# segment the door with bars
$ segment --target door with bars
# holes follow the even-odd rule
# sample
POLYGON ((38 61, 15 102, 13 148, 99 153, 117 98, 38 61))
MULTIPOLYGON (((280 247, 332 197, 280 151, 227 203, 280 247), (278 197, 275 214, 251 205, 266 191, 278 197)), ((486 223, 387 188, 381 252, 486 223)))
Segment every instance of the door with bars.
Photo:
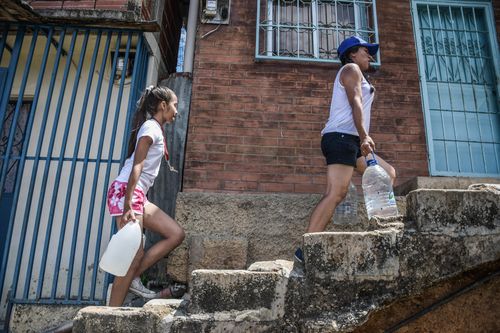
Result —
POLYGON ((499 59, 491 3, 451 1, 413 1, 413 17, 415 28, 426 129, 431 175, 496 177, 500 177, 500 150, 499 59))
POLYGON ((2 232, 0 278, 0 322, 5 320, 12 303, 37 304, 102 304, 106 297, 109 276, 97 268, 99 259, 108 242, 113 229, 112 219, 105 213, 106 192, 110 179, 115 177, 125 154, 128 129, 139 93, 144 88, 149 54, 140 31, 14 24, 0 24, 0 82, 2 88, 0 95, 0 223, 2 232))

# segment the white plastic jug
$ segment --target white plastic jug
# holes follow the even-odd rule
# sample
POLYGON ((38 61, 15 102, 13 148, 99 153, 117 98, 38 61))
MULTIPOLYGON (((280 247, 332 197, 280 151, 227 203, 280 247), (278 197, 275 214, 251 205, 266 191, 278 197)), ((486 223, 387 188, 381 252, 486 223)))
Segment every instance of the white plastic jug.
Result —
POLYGON ((127 224, 115 234, 113 235, 100 261, 99 266, 101 269, 116 276, 125 276, 140 246, 142 235, 142 230, 138 221, 132 221, 127 224))

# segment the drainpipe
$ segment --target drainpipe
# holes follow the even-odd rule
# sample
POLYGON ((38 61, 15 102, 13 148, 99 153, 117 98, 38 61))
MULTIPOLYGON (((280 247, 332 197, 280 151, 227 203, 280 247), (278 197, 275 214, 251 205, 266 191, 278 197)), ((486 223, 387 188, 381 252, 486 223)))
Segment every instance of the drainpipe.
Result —
POLYGON ((184 63, 183 72, 192 73, 193 69, 196 32, 198 17, 199 4, 199 0, 190 0, 188 19, 187 33, 186 38, 186 45, 184 59, 184 63))

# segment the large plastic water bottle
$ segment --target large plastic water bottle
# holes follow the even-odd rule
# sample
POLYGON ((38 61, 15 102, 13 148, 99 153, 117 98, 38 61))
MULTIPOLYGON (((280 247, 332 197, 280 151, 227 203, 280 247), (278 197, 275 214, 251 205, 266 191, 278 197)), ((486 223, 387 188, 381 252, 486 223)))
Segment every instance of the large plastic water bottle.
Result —
POLYGON ((390 176, 387 173, 377 162, 375 154, 372 154, 373 158, 367 160, 367 168, 364 173, 362 179, 362 185, 368 218, 369 219, 373 216, 378 216, 385 217, 398 215, 397 207, 390 176))
POLYGON ((142 236, 142 232, 140 224, 138 221, 133 222, 131 221, 118 231, 111 239, 100 261, 99 266, 101 269, 116 276, 125 276, 140 246, 142 236))
POLYGON ((333 223, 340 225, 355 224, 357 221, 358 199, 356 186, 351 182, 350 182, 347 194, 343 201, 336 207, 335 212, 333 218, 333 223))

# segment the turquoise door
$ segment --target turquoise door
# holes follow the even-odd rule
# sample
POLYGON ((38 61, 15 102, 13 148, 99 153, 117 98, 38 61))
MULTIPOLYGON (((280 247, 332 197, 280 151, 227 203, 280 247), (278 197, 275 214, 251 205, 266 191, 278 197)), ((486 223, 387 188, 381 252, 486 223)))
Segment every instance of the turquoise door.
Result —
POLYGON ((499 59, 491 3, 478 1, 428 1, 413 1, 412 9, 416 40, 425 123, 431 175, 500 177, 500 125, 499 102, 499 59))

